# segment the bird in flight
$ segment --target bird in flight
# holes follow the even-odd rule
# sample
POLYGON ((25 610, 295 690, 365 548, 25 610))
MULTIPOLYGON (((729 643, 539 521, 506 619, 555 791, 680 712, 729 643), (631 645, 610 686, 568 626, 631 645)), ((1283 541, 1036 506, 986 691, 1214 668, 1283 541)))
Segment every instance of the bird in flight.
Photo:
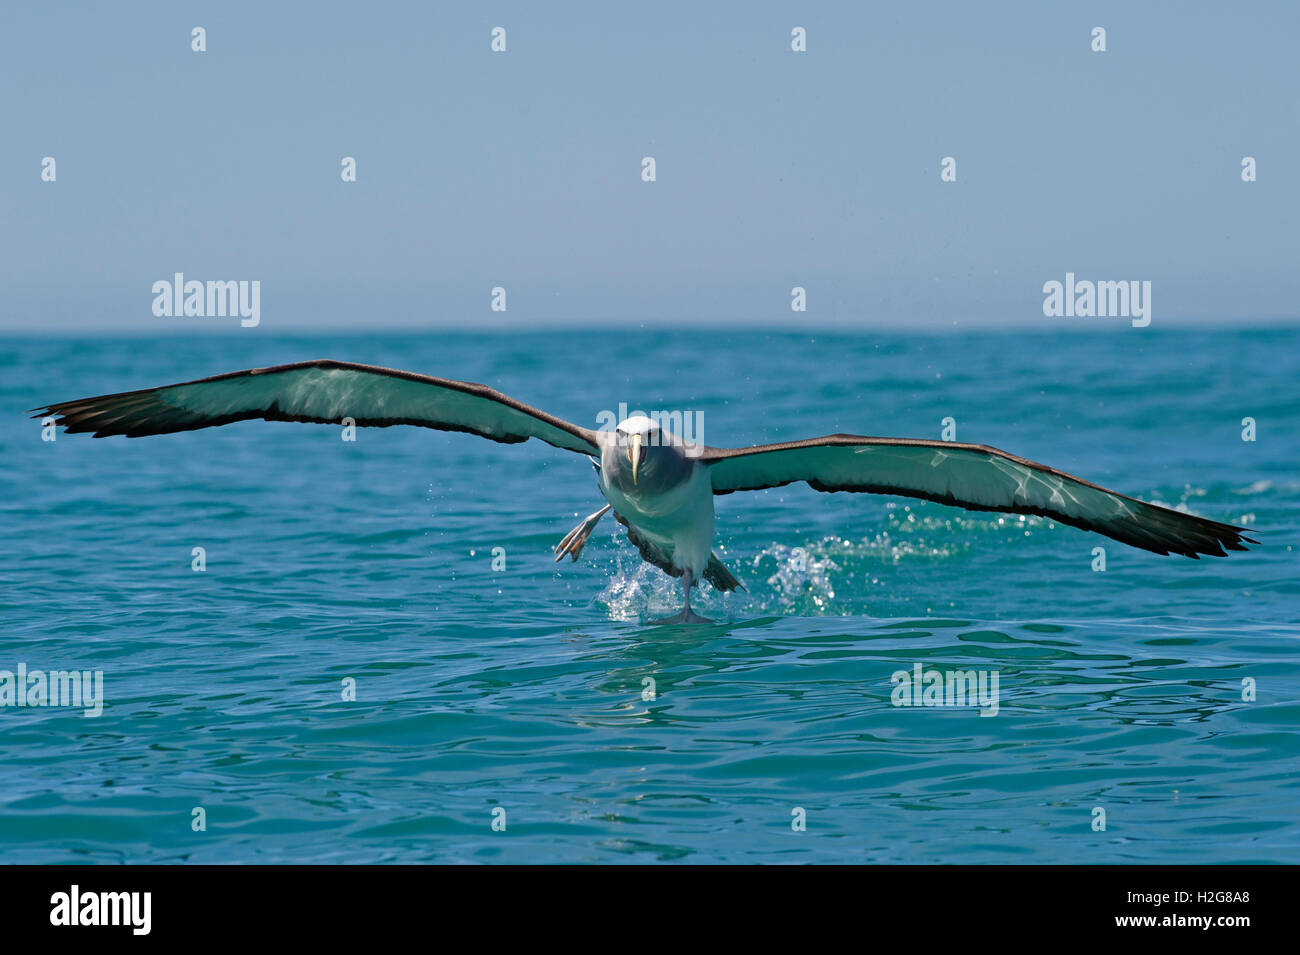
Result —
POLYGON ((974 510, 1040 515, 1162 555, 1199 556, 1246 550, 1245 529, 1137 500, 1063 472, 984 445, 842 434, 745 448, 720 448, 688 443, 643 415, 632 415, 611 431, 587 429, 536 409, 484 385, 347 362, 318 360, 235 372, 184 383, 58 403, 36 410, 33 417, 52 417, 70 433, 138 437, 200 429, 250 419, 338 424, 347 418, 358 426, 410 425, 475 434, 505 444, 536 438, 560 449, 587 455, 595 466, 605 506, 585 518, 555 546, 555 560, 578 557, 598 522, 611 509, 644 560, 684 582, 684 610, 655 624, 711 622, 690 610, 691 589, 702 579, 724 593, 742 587, 713 552, 714 496, 804 482, 820 492, 863 492, 919 498, 974 510))

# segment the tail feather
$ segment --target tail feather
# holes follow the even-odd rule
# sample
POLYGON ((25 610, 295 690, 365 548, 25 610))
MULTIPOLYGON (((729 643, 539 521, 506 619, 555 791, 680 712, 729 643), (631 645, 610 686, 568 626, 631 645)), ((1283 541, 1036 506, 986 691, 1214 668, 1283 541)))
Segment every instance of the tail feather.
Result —
POLYGON ((713 587, 722 592, 746 589, 722 563, 716 554, 711 554, 710 559, 703 576, 713 587))
MULTIPOLYGON (((657 545, 643 536, 618 512, 614 511, 615 519, 626 528, 628 539, 638 550, 645 561, 659 568, 672 577, 681 577, 683 572, 672 564, 671 553, 666 553, 657 545)), ((711 553, 709 562, 702 577, 716 589, 722 592, 746 589, 726 568, 716 554, 711 553)))

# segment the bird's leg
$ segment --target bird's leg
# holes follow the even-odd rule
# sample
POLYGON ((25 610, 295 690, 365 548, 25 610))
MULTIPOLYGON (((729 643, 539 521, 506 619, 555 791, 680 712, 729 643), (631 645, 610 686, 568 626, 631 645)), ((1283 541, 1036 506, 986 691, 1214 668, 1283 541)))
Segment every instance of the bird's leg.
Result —
POLYGON ((684 570, 682 576, 685 589, 685 602, 683 610, 678 614, 670 617, 652 621, 652 625, 691 624, 699 623, 712 624, 713 620, 693 613, 690 608, 690 591, 695 582, 693 576, 689 570, 684 570))
POLYGON ((690 597, 691 589, 695 582, 693 576, 688 569, 683 575, 683 579, 685 587, 685 602, 682 614, 684 623, 714 623, 711 619, 695 614, 691 611, 690 604, 690 597))
POLYGON ((565 536, 554 549, 556 562, 560 561, 566 553, 570 554, 572 560, 576 561, 585 544, 596 526, 605 513, 611 509, 611 505, 607 505, 588 516, 565 536))

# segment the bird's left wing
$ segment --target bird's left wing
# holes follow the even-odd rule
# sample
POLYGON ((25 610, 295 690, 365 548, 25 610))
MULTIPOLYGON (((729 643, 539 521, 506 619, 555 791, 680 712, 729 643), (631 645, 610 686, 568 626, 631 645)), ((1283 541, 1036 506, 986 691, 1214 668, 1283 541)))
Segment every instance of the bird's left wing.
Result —
POLYGON ((1258 543, 1243 536, 1243 529, 1137 500, 1060 471, 984 445, 838 434, 809 440, 737 449, 705 448, 698 459, 708 467, 714 494, 774 487, 804 481, 818 491, 856 491, 921 498, 968 509, 1041 515, 1159 554, 1176 553, 1195 558, 1200 554, 1226 556, 1225 550, 1246 550, 1243 542, 1258 543))
POLYGON ((277 421, 340 423, 348 417, 358 426, 416 425, 439 430, 468 432, 503 443, 517 443, 535 437, 553 446, 586 454, 599 454, 597 433, 548 414, 483 385, 432 377, 381 367, 329 360, 312 361, 241 371, 173 385, 52 404, 36 411, 34 417, 52 416, 71 433, 92 432, 95 437, 118 435, 136 437, 199 429, 255 418, 277 421))

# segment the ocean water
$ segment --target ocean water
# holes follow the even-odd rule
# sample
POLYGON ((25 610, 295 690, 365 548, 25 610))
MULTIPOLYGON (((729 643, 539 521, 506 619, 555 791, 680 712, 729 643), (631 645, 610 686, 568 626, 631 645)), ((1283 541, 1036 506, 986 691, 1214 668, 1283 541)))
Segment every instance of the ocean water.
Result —
POLYGON ((200 337, 0 340, 4 560, 0 567, 0 670, 102 670, 105 704, 98 718, 70 708, 0 707, 0 862, 1300 862, 1300 581, 1300 332, 1108 328, 1085 333, 918 335, 686 331, 386 334, 274 339, 261 330, 200 337), (699 411, 707 444, 737 445, 837 432, 934 437, 951 417, 959 440, 992 444, 1140 497, 1250 527, 1262 546, 1224 559, 1160 557, 1043 520, 970 513, 904 498, 817 493, 802 485, 718 498, 718 550, 749 591, 724 597, 705 588, 696 605, 716 626, 656 629, 641 622, 679 608, 677 583, 645 565, 607 517, 578 562, 552 563, 551 545, 601 502, 587 460, 534 442, 512 446, 416 428, 364 429, 348 444, 337 427, 256 422, 139 440, 61 434, 51 444, 22 412, 39 404, 311 357, 337 357, 482 382, 589 427, 603 410, 699 411), (996 672, 999 708, 892 706, 893 673, 915 668, 996 672), (192 570, 193 548, 205 548, 206 571, 192 570), (1243 441, 1243 418, 1255 419, 1256 441, 1243 441))

